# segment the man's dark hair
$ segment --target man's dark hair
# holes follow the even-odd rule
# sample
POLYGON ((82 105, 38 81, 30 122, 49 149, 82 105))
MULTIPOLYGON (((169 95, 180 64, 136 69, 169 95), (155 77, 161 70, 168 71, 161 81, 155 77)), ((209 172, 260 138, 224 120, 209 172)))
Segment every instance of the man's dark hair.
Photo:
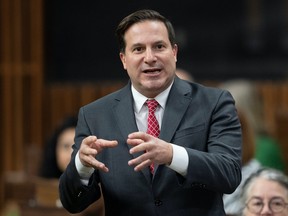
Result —
POLYGON ((159 21, 164 23, 167 29, 168 33, 169 40, 172 46, 175 44, 175 32, 173 26, 169 20, 156 11, 152 10, 145 9, 143 10, 139 10, 125 17, 119 24, 116 30, 116 38, 117 36, 120 52, 124 53, 125 52, 126 44, 124 37, 124 36, 126 32, 130 27, 136 23, 143 22, 149 20, 159 21))

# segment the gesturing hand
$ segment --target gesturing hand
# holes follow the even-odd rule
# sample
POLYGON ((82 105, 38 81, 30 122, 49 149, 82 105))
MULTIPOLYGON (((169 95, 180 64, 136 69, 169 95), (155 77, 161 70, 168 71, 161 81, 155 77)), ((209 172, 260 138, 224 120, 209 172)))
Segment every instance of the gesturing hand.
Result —
POLYGON ((96 136, 90 136, 83 139, 79 151, 79 157, 81 162, 84 166, 91 167, 98 169, 105 172, 108 172, 109 170, 104 163, 101 162, 96 159, 96 155, 102 152, 103 149, 108 148, 112 148, 118 145, 118 142, 115 140, 110 141, 110 140, 99 139, 98 140, 96 136))
POLYGON ((173 154, 173 149, 171 144, 153 136, 143 132, 135 132, 128 135, 127 143, 132 146, 134 146, 134 147, 130 149, 130 153, 133 154, 139 152, 144 152, 143 154, 138 157, 128 161, 128 165, 132 166, 133 165, 135 166, 134 170, 137 171, 141 170, 146 167, 150 166, 152 163, 161 164, 170 164, 172 160, 173 154))

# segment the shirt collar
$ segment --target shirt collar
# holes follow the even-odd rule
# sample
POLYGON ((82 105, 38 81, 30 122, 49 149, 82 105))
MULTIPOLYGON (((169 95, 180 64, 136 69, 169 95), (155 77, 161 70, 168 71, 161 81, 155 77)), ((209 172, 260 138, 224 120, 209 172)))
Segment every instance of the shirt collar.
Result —
MULTIPOLYGON (((131 83, 131 89, 134 101, 134 111, 137 113, 139 113, 144 104, 148 98, 147 97, 143 95, 135 89, 133 85, 131 83)), ((171 88, 174 81, 173 81, 168 88, 167 88, 162 92, 159 94, 154 98, 164 110, 165 108, 166 102, 171 88)))

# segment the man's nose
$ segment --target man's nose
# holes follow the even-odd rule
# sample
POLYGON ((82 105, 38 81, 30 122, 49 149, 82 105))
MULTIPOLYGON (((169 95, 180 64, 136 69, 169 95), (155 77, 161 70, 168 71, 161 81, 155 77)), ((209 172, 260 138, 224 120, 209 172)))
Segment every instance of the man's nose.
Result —
POLYGON ((153 50, 151 49, 146 49, 145 56, 145 62, 149 63, 150 62, 156 61, 157 59, 153 50))

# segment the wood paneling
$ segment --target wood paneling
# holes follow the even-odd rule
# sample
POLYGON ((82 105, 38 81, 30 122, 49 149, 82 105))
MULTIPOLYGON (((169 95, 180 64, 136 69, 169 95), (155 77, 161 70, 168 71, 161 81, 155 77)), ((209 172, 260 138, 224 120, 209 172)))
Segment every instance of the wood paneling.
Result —
POLYGON ((80 107, 93 101, 118 89, 126 83, 120 82, 102 82, 100 83, 96 82, 94 83, 84 83, 80 84, 66 83, 57 83, 46 85, 43 91, 43 129, 44 137, 48 137, 58 124, 66 117, 72 115, 77 115, 80 107))
POLYGON ((0 65, 1 97, 1 117, 2 121, 0 134, 3 140, 4 145, 1 145, 1 156, 4 160, 1 164, 1 171, 12 170, 21 170, 25 169, 23 161, 25 161, 23 154, 26 147, 32 144, 39 143, 42 137, 41 132, 41 115, 42 69, 42 54, 43 50, 42 45, 42 0, 2 0, 0 4, 0 18, 1 22, 0 29, 1 34, 0 65))
MULTIPOLYGON (((0 154, 1 162, 0 164, 1 184, 3 180, 3 174, 9 171, 27 171, 27 150, 36 145, 41 145, 42 137, 42 90, 43 86, 42 73, 43 51, 42 20, 42 0, 1 0, 0 3, 0 120, 1 118, 0 131, 1 142, 0 149, 0 154)), ((0 208, 3 203, 3 189, 1 193, 0 208)))

